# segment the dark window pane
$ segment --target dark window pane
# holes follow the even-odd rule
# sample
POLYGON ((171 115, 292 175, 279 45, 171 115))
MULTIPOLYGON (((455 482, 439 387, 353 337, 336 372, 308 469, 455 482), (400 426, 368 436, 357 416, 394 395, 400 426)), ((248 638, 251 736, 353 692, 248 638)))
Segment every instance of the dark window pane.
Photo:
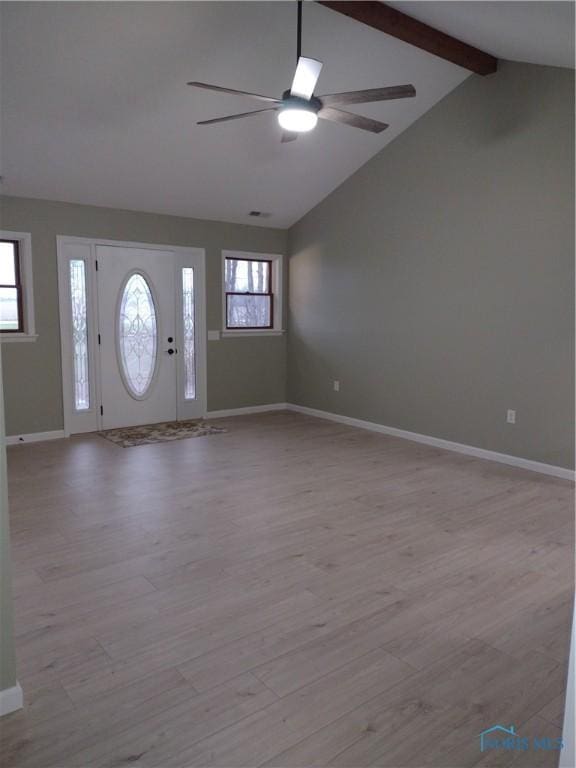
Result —
POLYGON ((268 293, 270 282, 269 278, 270 263, 266 261, 257 261, 233 259, 226 259, 225 264, 225 286, 227 292, 235 292, 268 293))
POLYGON ((0 330, 6 331, 10 330, 19 331, 19 326, 18 297, 18 292, 16 288, 0 288, 0 330))
POLYGON ((0 285, 16 285, 16 270, 15 247, 13 243, 9 242, 0 242, 0 285))
POLYGON ((267 328, 271 326, 271 296, 236 295, 227 295, 227 328, 267 328))

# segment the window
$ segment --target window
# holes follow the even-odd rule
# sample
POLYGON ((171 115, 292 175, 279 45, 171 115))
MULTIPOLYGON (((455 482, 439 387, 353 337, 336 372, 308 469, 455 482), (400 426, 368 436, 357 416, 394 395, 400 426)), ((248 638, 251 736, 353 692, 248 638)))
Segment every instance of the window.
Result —
POLYGON ((0 341, 36 340, 34 325, 32 277, 31 260, 31 238, 29 234, 0 230, 0 341))
POLYGON ((17 240, 2 240, 0 242, 0 332, 5 333, 15 332, 21 334, 24 330, 22 286, 20 272, 19 244, 17 240))
POLYGON ((194 315, 195 311, 194 292, 194 269, 189 267, 182 268, 182 297, 183 319, 183 340, 185 384, 184 389, 184 399, 193 401, 196 397, 196 377, 195 354, 195 323, 194 315))
POLYGON ((280 284, 281 266, 280 256, 263 256, 259 254, 225 252, 223 261, 224 273, 224 328, 231 333, 248 332, 281 332, 280 284))
POLYGON ((90 388, 89 365, 87 307, 86 274, 84 259, 71 259, 69 263, 70 273, 70 293, 72 332, 73 355, 74 393, 75 411, 82 411, 90 409, 90 388))
POLYGON ((227 257, 225 261, 226 313, 226 329, 271 329, 272 325, 273 298, 271 280, 271 260, 251 260, 227 257))

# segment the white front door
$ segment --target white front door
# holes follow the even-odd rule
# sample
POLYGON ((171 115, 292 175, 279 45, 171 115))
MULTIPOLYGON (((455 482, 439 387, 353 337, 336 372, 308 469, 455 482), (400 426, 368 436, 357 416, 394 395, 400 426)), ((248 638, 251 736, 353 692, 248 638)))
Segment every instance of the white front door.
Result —
POLYGON ((175 341, 176 331, 175 274, 176 266, 173 252, 114 246, 96 246, 96 256, 98 267, 98 303, 100 347, 102 427, 108 428, 146 424, 177 420, 177 349, 175 341))
POLYGON ((59 238, 59 274, 66 432, 71 433, 202 417, 205 412, 204 253, 200 250, 93 241, 71 238, 59 238))

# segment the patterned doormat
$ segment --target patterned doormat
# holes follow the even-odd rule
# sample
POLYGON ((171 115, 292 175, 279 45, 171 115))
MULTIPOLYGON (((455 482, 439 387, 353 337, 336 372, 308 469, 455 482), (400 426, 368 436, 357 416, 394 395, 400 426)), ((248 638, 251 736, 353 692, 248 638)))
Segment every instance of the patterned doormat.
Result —
POLYGON ((207 424, 202 421, 178 421, 131 427, 111 429, 98 432, 102 437, 124 448, 156 443, 166 442, 215 434, 226 433, 226 429, 207 424))

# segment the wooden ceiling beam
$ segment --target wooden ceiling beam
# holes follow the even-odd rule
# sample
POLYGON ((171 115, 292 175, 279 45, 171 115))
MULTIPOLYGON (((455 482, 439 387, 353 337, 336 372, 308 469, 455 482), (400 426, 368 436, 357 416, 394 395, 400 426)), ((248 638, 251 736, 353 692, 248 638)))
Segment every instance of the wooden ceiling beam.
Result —
POLYGON ((498 63, 497 58, 463 42, 407 15, 381 2, 358 0, 347 1, 341 0, 317 0, 320 4, 396 38, 480 75, 487 75, 496 72, 498 63))

